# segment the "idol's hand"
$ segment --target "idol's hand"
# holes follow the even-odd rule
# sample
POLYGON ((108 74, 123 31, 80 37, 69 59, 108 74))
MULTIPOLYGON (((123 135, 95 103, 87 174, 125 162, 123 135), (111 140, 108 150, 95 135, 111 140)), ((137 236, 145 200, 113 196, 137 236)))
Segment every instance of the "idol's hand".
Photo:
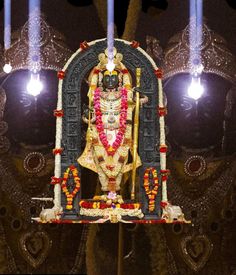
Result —
POLYGON ((136 92, 140 93, 139 94, 140 102, 141 107, 144 103, 145 105, 148 101, 148 97, 142 93, 141 94, 140 88, 136 87, 133 89, 133 101, 136 102, 136 92))

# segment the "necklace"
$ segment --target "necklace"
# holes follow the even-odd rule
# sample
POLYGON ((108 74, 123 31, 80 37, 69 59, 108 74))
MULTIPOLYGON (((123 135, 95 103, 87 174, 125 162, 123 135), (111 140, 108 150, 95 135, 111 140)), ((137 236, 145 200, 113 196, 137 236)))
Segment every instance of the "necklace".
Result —
POLYGON ((119 121, 119 129, 117 134, 115 140, 112 145, 109 145, 108 141, 107 136, 104 131, 104 126, 102 120, 101 102, 100 101, 101 96, 101 92, 99 88, 98 87, 95 91, 94 100, 94 105, 96 117, 96 127, 99 134, 99 137, 108 155, 113 156, 118 148, 119 148, 123 139, 124 135, 126 131, 127 109, 128 109, 127 96, 127 90, 122 88, 121 93, 121 107, 120 112, 121 110, 119 121))

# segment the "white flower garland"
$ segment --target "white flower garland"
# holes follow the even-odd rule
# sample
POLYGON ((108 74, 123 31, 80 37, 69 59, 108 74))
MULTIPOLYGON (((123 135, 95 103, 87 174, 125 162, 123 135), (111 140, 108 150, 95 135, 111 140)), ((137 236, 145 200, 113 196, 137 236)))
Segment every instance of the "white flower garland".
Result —
POLYGON ((126 216, 134 217, 143 218, 144 214, 143 214, 141 209, 126 209, 118 208, 96 209, 89 209, 81 207, 80 210, 80 215, 95 217, 99 216, 104 217, 114 215, 119 217, 126 216))

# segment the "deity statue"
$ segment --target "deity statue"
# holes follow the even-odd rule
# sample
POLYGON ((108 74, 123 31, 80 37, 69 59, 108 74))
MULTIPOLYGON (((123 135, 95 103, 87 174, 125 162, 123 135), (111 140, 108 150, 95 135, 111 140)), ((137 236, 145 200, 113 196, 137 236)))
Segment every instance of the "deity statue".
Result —
MULTIPOLYGON (((86 144, 84 151, 78 160, 79 164, 98 173, 102 191, 109 192, 114 194, 121 189, 122 176, 130 170, 135 169, 141 165, 140 157, 136 154, 132 139, 133 133, 133 111, 137 102, 132 87, 132 81, 130 73, 122 62, 122 55, 114 50, 114 62, 115 66, 114 70, 110 71, 106 68, 107 62, 106 52, 99 55, 99 63, 92 71, 89 77, 90 88, 88 93, 89 101, 89 111, 83 116, 83 120, 88 124, 86 144), (133 163, 128 163, 129 153, 133 158, 133 163)), ((139 99, 140 104, 147 103, 147 96, 139 99)), ((137 144, 137 140, 133 142, 137 144)))

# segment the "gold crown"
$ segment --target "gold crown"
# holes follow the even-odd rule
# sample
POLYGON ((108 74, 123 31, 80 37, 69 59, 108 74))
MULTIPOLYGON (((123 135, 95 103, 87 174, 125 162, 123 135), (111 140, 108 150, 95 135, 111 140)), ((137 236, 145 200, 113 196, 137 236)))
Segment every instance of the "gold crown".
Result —
MULTIPOLYGON (((116 48, 114 46, 113 51, 113 61, 116 69, 120 69, 122 67, 121 63, 122 64, 123 55, 120 53, 118 53, 116 48)), ((99 63, 98 65, 100 69, 105 70, 106 66, 108 63, 108 49, 106 49, 104 53, 101 53, 98 55, 99 63)))
POLYGON ((58 71, 62 69, 67 60, 71 57, 72 53, 66 46, 64 43, 64 37, 50 26, 46 23, 44 16, 39 14, 38 10, 34 10, 30 20, 26 22, 22 28, 16 31, 12 35, 12 43, 10 48, 6 50, 4 54, 5 58, 5 63, 10 63, 12 67, 12 70, 27 69, 34 71, 38 71, 42 69, 48 69, 58 71), (31 35, 29 38, 29 27, 34 28, 38 26, 40 27, 40 37, 36 39, 35 35, 31 35), (29 48, 33 52, 29 58, 29 48), (36 50, 39 46, 40 54, 38 54, 36 50))
POLYGON ((99 85, 102 83, 103 76, 108 75, 118 75, 118 77, 124 86, 129 90, 132 84, 132 78, 125 66, 122 62, 123 56, 122 54, 117 52, 116 48, 114 46, 113 53, 113 60, 115 67, 111 73, 106 67, 108 63, 108 51, 107 49, 103 52, 98 55, 99 63, 94 67, 89 76, 88 80, 91 90, 93 90, 99 85))
POLYGON ((190 60, 190 56, 191 44, 194 49, 199 49, 201 56, 201 63, 203 66, 203 72, 216 74, 230 81, 235 82, 236 74, 236 62, 235 57, 229 50, 226 45, 226 41, 220 36, 213 31, 209 29, 207 25, 203 22, 202 29, 202 41, 200 44, 196 45, 195 41, 190 41, 190 29, 191 20, 190 24, 182 31, 173 36, 168 42, 168 46, 164 53, 164 65, 163 63, 164 77, 165 79, 170 77, 176 74, 183 73, 189 73, 195 70, 194 66, 190 60))

